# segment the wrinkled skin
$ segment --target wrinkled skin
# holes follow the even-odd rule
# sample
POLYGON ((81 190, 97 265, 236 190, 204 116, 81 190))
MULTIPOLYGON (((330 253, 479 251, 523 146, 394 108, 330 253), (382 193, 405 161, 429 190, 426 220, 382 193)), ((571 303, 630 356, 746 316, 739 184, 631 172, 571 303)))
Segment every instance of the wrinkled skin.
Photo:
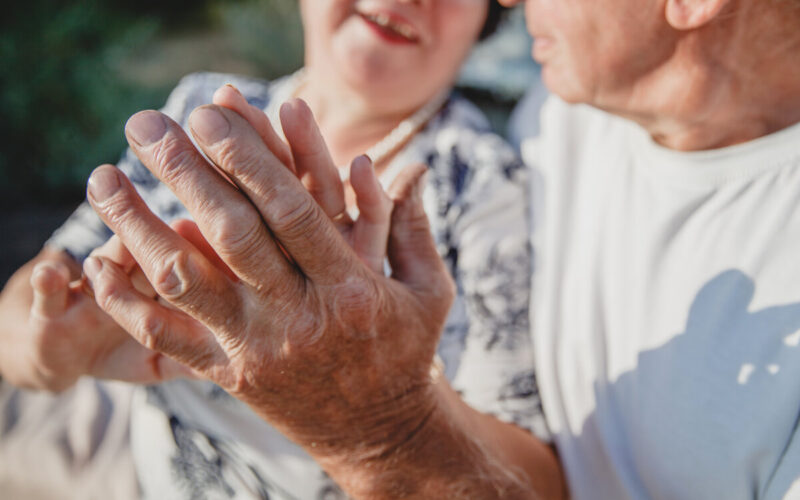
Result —
POLYGON ((175 192, 188 209, 206 240, 237 278, 231 279, 191 244, 150 213, 127 179, 111 165, 98 168, 89 180, 88 197, 94 208, 127 247, 167 307, 137 291, 124 271, 109 258, 89 258, 84 266, 99 305, 145 347, 164 354, 223 387, 320 459, 345 454, 357 463, 384 455, 411 438, 430 416, 436 405, 429 368, 453 295, 452 282, 436 252, 421 203, 418 181, 421 169, 410 169, 396 189, 388 256, 395 274, 390 279, 377 272, 353 249, 330 218, 342 219, 334 202, 327 211, 318 205, 292 172, 314 171, 328 157, 327 170, 334 169, 308 109, 298 100, 283 106, 282 118, 294 165, 279 161, 283 152, 270 150, 265 139, 237 113, 215 105, 197 109, 190 118, 191 131, 204 153, 236 184, 236 188, 206 163, 177 124, 158 112, 140 112, 129 121, 126 132, 132 148, 145 165, 175 192))

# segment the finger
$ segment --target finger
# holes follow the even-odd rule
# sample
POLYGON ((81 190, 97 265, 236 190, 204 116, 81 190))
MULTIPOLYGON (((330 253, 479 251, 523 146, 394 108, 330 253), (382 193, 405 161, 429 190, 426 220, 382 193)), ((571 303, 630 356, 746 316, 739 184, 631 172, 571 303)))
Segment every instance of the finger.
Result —
MULTIPOLYGON (((179 125, 161 113, 146 110, 131 117, 126 126, 126 133, 133 150, 145 165, 172 190, 192 215, 202 233, 226 264, 245 282, 254 287, 263 286, 265 276, 271 279, 293 275, 295 271, 264 225, 260 215, 236 187, 217 174, 191 142, 179 125)), ((246 127, 250 134, 248 138, 258 149, 249 143, 240 147, 248 148, 236 154, 259 154, 258 161, 280 166, 281 173, 294 179, 294 175, 281 165, 253 130, 237 113, 224 109, 232 116, 236 116, 246 127)), ((215 124, 201 120, 192 121, 195 137, 198 130, 214 129, 215 124)))
POLYGON ((295 168, 290 150, 287 144, 278 136, 264 111, 254 106, 250 105, 237 88, 232 85, 228 84, 219 88, 215 93, 212 100, 214 104, 233 110, 245 118, 256 131, 270 150, 278 159, 283 164, 295 172, 295 168))
POLYGON ((128 274, 132 269, 138 265, 133 257, 117 235, 112 235, 112 237, 101 246, 94 249, 90 254, 92 256, 102 256, 115 263, 128 274))
POLYGON ((134 257, 157 293, 167 301, 218 331, 228 333, 235 329, 233 318, 237 318, 241 306, 236 288, 223 274, 207 261, 197 249, 173 231, 149 210, 127 178, 113 166, 106 165, 97 168, 89 178, 87 198, 97 213, 110 229, 115 232, 134 257))
POLYGON ((407 285, 435 300, 452 301, 453 285, 452 280, 438 252, 430 230, 430 224, 423 205, 422 194, 425 184, 426 165, 418 164, 405 168, 398 176, 389 188, 389 196, 394 200, 394 208, 392 214, 388 250, 388 254, 393 276, 407 285))
POLYGON ((344 195, 344 190, 339 172, 331 156, 310 109, 301 99, 294 99, 281 106, 280 113, 281 122, 284 133, 290 146, 297 174, 306 188, 328 216, 332 218, 344 212, 346 207, 344 195))
POLYGON ((156 291, 140 267, 136 266, 130 273, 128 273, 132 283, 136 290, 146 296, 153 298, 158 295, 156 291))
POLYGON ((352 161, 350 175, 351 184, 356 195, 356 202, 359 212, 359 216, 353 227, 353 247, 357 255, 375 272, 383 275, 383 265, 386 253, 393 203, 381 186, 374 172, 373 165, 367 156, 361 156, 352 161))
POLYGON ((55 319, 63 315, 66 311, 69 297, 69 270, 64 264, 57 261, 42 261, 35 266, 32 273, 30 282, 33 289, 33 300, 31 311, 31 316, 47 319, 55 319))
POLYGON ((216 267, 220 270, 233 281, 238 281, 238 279, 231 269, 226 265, 213 248, 203 236, 196 223, 187 219, 178 219, 170 223, 170 227, 178 234, 188 241, 196 248, 216 267))
POLYGON ((132 285, 127 275, 112 262, 102 257, 89 257, 84 263, 84 272, 92 284, 97 304, 138 342, 149 350, 164 354, 199 371, 205 369, 225 357, 211 332, 182 312, 169 309, 137 291, 132 285))
MULTIPOLYGON (((230 176, 256 207, 277 240, 307 277, 322 283, 338 283, 348 275, 356 259, 353 253, 329 218, 295 177, 271 155, 266 154, 266 148, 246 121, 237 114, 227 109, 212 105, 197 108, 189 118, 191 129, 198 143, 208 157, 230 176)), ((265 272, 263 263, 258 263, 254 272, 261 272, 264 281, 275 281, 275 272, 265 272)), ((214 242, 208 239, 214 248, 219 248, 214 242)))
POLYGON ((113 235, 106 243, 90 252, 90 256, 100 257, 101 256, 113 262, 129 275, 135 288, 143 294, 150 297, 155 297, 157 294, 134 258, 117 235, 113 235))

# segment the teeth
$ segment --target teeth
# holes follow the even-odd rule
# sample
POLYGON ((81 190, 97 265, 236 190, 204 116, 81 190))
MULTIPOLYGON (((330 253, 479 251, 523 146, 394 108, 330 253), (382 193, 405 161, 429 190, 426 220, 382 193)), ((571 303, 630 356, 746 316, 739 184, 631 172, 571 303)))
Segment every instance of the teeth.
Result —
POLYGON ((409 39, 412 39, 414 35, 412 31, 408 27, 404 26, 396 26, 395 29, 400 32, 401 35, 409 39))
POLYGON ((395 32, 408 39, 413 40, 415 37, 413 30, 409 27, 405 25, 399 25, 391 22, 391 20, 389 16, 385 14, 374 15, 366 16, 369 20, 377 24, 382 27, 390 29, 395 32))

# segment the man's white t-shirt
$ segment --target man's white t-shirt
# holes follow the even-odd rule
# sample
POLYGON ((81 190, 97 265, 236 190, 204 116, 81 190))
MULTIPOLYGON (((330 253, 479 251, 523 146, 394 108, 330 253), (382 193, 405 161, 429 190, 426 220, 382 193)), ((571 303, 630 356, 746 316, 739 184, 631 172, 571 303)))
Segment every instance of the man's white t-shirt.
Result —
POLYGON ((713 151, 682 153, 660 147, 636 124, 584 106, 571 106, 552 98, 543 109, 541 138, 523 145, 523 155, 535 170, 533 334, 538 381, 546 415, 575 499, 765 499, 800 498, 800 138, 800 124, 749 143, 713 151))

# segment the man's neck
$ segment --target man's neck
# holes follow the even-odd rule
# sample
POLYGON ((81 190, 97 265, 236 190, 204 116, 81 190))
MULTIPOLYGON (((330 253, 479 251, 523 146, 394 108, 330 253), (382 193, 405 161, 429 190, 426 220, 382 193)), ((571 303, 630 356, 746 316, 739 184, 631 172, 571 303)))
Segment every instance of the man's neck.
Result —
POLYGON ((745 12, 743 8, 731 13, 714 24, 681 37, 670 59, 640 82, 620 109, 609 105, 606 110, 634 120, 648 130, 655 141, 671 149, 691 151, 718 148, 748 141, 772 133, 800 122, 800 13, 789 11, 789 18, 777 19, 775 9, 764 9, 756 5, 753 12, 745 12))

